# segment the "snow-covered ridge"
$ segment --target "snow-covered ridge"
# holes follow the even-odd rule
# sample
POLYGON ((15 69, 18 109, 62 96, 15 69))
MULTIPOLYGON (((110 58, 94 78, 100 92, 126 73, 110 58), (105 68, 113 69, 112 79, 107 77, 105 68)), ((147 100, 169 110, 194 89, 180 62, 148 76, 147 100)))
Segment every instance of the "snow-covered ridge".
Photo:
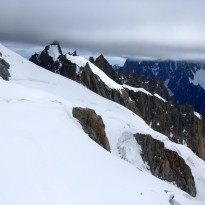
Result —
POLYGON ((166 100, 156 93, 153 95, 149 92, 143 88, 137 88, 130 86, 124 84, 123 87, 133 91, 136 92, 142 92, 148 95, 156 97, 165 102, 168 102, 166 100))
POLYGON ((202 119, 202 117, 198 112, 194 112, 194 115, 200 119, 202 119))
POLYGON ((156 93, 155 92, 154 96, 160 99, 165 102, 168 102, 166 100, 156 93))
POLYGON ((7 62, 11 65, 10 72, 12 76, 10 82, 0 81, 0 126, 1 130, 0 141, 0 161, 1 165, 0 174, 0 204, 8 205, 13 204, 63 205, 67 204, 78 205, 123 205, 127 204, 132 205, 140 204, 145 205, 151 204, 156 205, 160 204, 169 205, 169 196, 174 193, 176 201, 183 205, 204 205, 205 197, 205 163, 194 154, 189 148, 172 142, 165 136, 151 129, 141 118, 124 107, 118 104, 99 96, 76 82, 50 72, 35 65, 0 45, 0 51, 7 62), (173 185, 158 179, 145 171, 146 167, 141 160, 135 162, 135 157, 140 157, 140 149, 133 137, 134 133, 150 134, 154 138, 163 141, 168 149, 175 150, 181 156, 191 168, 196 183, 197 197, 193 198, 173 185), (110 154, 95 143, 86 135, 78 121, 72 117, 72 107, 88 107, 95 110, 97 114, 101 116, 106 126, 106 131, 111 147, 112 153, 118 156, 118 144, 121 148, 129 151, 126 155, 127 160, 133 163, 138 169, 110 154), (131 149, 127 148, 131 142, 131 149))
POLYGON ((120 90, 124 88, 123 87, 114 81, 105 74, 105 73, 92 63, 83 57, 79 56, 74 56, 67 54, 66 55, 67 59, 71 61, 73 63, 80 67, 85 67, 86 63, 88 63, 92 71, 95 75, 99 76, 99 77, 109 88, 114 89, 120 90))
POLYGON ((153 96, 150 92, 147 91, 143 88, 137 88, 129 86, 124 84, 123 87, 133 91, 136 92, 142 92, 148 95, 153 96))

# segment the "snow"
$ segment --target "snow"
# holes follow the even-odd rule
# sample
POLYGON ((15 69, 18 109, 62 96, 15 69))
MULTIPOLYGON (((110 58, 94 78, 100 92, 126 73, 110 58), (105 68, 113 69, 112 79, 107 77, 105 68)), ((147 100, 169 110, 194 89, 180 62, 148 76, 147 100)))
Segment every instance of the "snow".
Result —
POLYGON ((145 88, 137 88, 123 84, 123 87, 133 91, 136 92, 142 92, 148 95, 152 96, 152 94, 144 89, 145 88))
POLYGON ((170 96, 174 96, 174 93, 169 89, 168 85, 170 80, 168 79, 166 79, 164 83, 164 84, 167 89, 170 96))
POLYGON ((50 72, 35 65, 4 47, 0 44, 0 52, 8 57, 3 58, 11 65, 10 72, 12 77, 9 82, 0 80, 0 124, 1 128, 0 143, 0 162, 1 166, 0 173, 0 204, 7 205, 57 205, 88 205, 123 205, 127 204, 132 205, 141 204, 146 205, 150 204, 155 205, 161 204, 170 205, 169 200, 170 195, 174 194, 176 201, 181 204, 192 205, 204 205, 205 199, 205 162, 199 158, 186 146, 173 143, 165 136, 151 129, 139 116, 122 106, 97 95, 80 84, 50 72), (140 148, 133 137, 134 133, 150 134, 153 138, 163 141, 166 147, 177 152, 191 168, 196 184, 197 194, 195 199, 172 184, 154 177, 147 171, 147 167, 140 158, 140 148), (101 116, 106 126, 106 131, 111 147, 111 154, 102 148, 88 137, 77 120, 72 117, 72 108, 77 106, 90 108, 95 110, 97 114, 101 116), (119 158, 119 147, 125 150, 123 155, 129 163, 119 158))
POLYGON ((190 83, 191 83, 197 86, 198 85, 200 85, 205 91, 205 76, 204 78, 205 74, 205 70, 201 70, 203 69, 196 71, 195 75, 194 73, 194 77, 193 81, 190 77, 189 79, 190 83))
POLYGON ((155 93, 154 96, 160 99, 165 102, 168 102, 166 100, 159 95, 155 93))
POLYGON ((80 67, 85 67, 86 63, 88 63, 93 73, 99 77, 109 88, 114 89, 120 90, 124 88, 111 79, 101 70, 92 63, 83 57, 79 56, 74 56, 67 54, 66 56, 68 60, 69 60, 73 63, 79 66, 80 67))
POLYGON ((123 87, 133 91, 136 92, 142 92, 148 95, 156 97, 165 102, 168 102, 166 100, 159 95, 155 93, 153 96, 150 92, 149 92, 143 88, 137 88, 123 84, 123 87))
POLYGON ((201 115, 197 112, 194 112, 194 115, 200 119, 202 119, 201 115))
POLYGON ((145 171, 149 169, 149 167, 146 163, 145 165, 144 163, 140 154, 141 154, 141 148, 138 144, 133 135, 131 132, 125 131, 125 133, 124 131, 120 137, 119 136, 117 147, 119 156, 123 159, 129 162, 135 166, 137 168, 141 170, 145 170, 145 171))
POLYGON ((54 62, 58 60, 58 58, 60 55, 58 48, 58 46, 56 45, 50 45, 48 51, 49 56, 51 56, 53 58, 54 62))

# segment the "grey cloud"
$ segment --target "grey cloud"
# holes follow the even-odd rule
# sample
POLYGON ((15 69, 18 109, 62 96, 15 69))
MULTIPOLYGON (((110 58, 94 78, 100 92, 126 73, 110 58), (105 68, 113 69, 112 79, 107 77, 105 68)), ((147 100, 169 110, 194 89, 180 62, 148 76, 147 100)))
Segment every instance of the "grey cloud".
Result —
POLYGON ((0 40, 3 42, 10 42, 10 47, 18 47, 15 45, 20 43, 25 48, 32 46, 41 46, 46 44, 55 39, 59 40, 65 48, 74 48, 82 50, 88 50, 92 52, 103 53, 109 55, 133 58, 182 59, 205 59, 205 11, 204 13, 205 4, 205 0, 174 0, 170 1, 166 0, 106 0, 102 1, 98 0, 73 0, 60 0, 56 1, 46 0, 42 1, 38 0, 33 1, 25 0, 8 0, 6 1, 0 0, 1 5, 0 12, 0 40))

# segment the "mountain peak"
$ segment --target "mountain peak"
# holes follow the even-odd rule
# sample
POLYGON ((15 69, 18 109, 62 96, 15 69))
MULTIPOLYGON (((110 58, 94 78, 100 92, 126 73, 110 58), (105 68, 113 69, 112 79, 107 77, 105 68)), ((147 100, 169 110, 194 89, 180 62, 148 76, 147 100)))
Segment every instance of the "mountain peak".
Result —
POLYGON ((59 41, 55 40, 49 45, 55 45, 60 46, 60 45, 59 41))
POLYGON ((49 46, 57 46, 58 50, 61 55, 63 55, 61 47, 59 41, 55 40, 49 45, 48 49, 49 48, 51 47, 49 46))
POLYGON ((106 59, 103 54, 101 54, 95 59, 101 59, 106 60, 106 59))
POLYGON ((94 57, 90 56, 92 57, 89 57, 89 61, 94 64, 95 60, 94 57))

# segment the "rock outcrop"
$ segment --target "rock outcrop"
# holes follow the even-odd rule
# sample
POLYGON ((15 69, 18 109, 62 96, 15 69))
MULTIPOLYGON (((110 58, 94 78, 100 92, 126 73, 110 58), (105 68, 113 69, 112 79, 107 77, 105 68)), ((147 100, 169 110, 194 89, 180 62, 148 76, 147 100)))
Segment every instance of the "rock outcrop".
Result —
MULTIPOLYGON (((77 71, 77 66, 69 60, 66 58, 66 54, 64 55, 63 56, 62 50, 60 46, 59 42, 55 41, 53 43, 45 47, 43 51, 35 54, 31 56, 30 61, 48 70, 61 75, 70 79, 74 80, 78 82, 80 81, 80 77, 77 71)), ((77 54, 75 50, 73 53, 70 53, 69 51, 69 55, 76 56, 77 56, 77 54)))
POLYGON ((150 135, 136 134, 135 133, 135 137, 138 143, 141 147, 142 151, 141 155, 143 160, 148 163, 151 173, 155 176, 159 178, 167 181, 176 183, 177 186, 181 189, 188 193, 192 196, 196 197, 196 190, 194 178, 193 178, 190 167, 186 164, 183 158, 179 156, 177 152, 170 150, 166 149, 163 142, 160 141, 152 138, 150 135))
POLYGON ((205 160, 205 122, 202 117, 200 118, 196 116, 193 107, 189 105, 178 105, 172 101, 164 101, 157 97, 148 95, 142 92, 136 92, 126 89, 130 97, 135 103, 138 110, 138 114, 155 130, 169 137, 170 140, 174 142, 187 145, 189 148, 201 158, 205 160))
POLYGON ((108 139, 106 135, 105 128, 105 126, 101 117, 102 116, 97 115, 95 111, 91 109, 87 108, 84 108, 76 107, 74 108, 73 109, 73 116, 78 119, 84 130, 89 136, 92 139, 96 142, 101 146, 107 150, 110 151, 110 147, 108 139))
POLYGON ((5 60, 0 58, 0 77, 4 78, 3 79, 8 81, 10 76, 10 74, 8 70, 10 67, 10 66, 5 60))
POLYGON ((109 88, 98 76, 93 73, 88 63, 87 63, 81 74, 81 83, 87 87, 94 92, 104 97, 120 104, 126 107, 136 113, 138 113, 138 110, 134 102, 130 100, 130 98, 125 89, 119 90, 109 88))

